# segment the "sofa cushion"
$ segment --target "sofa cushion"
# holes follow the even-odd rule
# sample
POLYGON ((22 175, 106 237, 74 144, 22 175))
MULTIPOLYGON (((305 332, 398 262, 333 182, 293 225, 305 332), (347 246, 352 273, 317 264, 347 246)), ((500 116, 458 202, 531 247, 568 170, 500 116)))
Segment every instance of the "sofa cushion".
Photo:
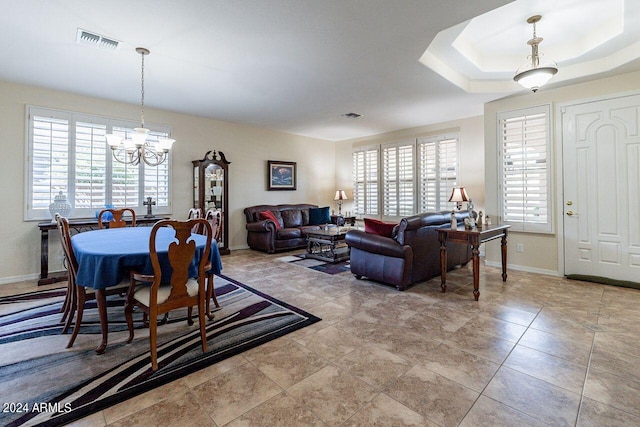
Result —
POLYGON ((303 225, 303 219, 301 210, 297 209, 290 210, 285 210, 281 211, 281 215, 283 220, 284 228, 294 228, 303 225))
POLYGON ((275 224, 277 230, 280 230, 282 227, 279 220, 278 220, 273 212, 269 210, 265 210, 267 211, 262 211, 258 214, 260 219, 263 220, 272 220, 275 224))
POLYGON ((309 224, 312 225, 327 224, 331 222, 330 214, 330 210, 329 205, 325 207, 317 208, 309 208, 309 224))
POLYGON ((277 231, 277 235, 278 239, 283 239, 283 240, 299 238, 303 236, 302 235, 300 229, 296 228, 283 228, 277 231))
POLYGON ((390 223, 385 223, 385 222, 370 218, 364 218, 365 232, 383 236, 391 238, 394 227, 398 224, 390 223))

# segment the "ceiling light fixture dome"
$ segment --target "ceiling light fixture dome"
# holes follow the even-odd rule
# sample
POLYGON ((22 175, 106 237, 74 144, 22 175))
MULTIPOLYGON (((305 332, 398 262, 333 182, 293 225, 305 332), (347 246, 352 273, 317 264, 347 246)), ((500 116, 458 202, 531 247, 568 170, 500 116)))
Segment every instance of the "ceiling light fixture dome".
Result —
POLYGON ((542 19, 541 15, 535 15, 527 19, 527 23, 533 24, 533 38, 526 43, 531 46, 532 52, 529 60, 517 70, 513 80, 534 92, 535 92, 552 78, 558 71, 557 64, 553 61, 546 59, 540 59, 538 49, 539 44, 543 41, 543 37, 536 37, 536 23, 542 19))

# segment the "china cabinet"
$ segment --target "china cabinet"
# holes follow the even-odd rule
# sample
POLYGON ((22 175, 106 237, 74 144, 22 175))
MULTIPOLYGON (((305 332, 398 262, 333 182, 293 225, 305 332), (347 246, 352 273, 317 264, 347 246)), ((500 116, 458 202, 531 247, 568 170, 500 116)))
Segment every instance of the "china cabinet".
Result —
POLYGON ((218 242, 219 250, 221 254, 226 254, 230 253, 228 235, 228 183, 229 179, 228 170, 229 163, 222 152, 213 150, 206 153, 203 159, 192 161, 193 165, 193 170, 194 188, 193 192, 194 202, 193 206, 202 210, 203 216, 209 209, 221 212, 222 223, 221 226, 221 232, 218 242))

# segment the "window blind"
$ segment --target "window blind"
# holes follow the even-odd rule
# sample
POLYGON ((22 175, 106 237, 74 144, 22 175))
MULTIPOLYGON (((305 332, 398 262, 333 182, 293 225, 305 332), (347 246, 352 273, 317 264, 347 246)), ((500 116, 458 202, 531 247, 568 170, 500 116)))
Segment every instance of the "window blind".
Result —
POLYGON ((365 147, 359 148, 353 151, 353 171, 354 191, 353 195, 354 199, 354 214, 359 215, 378 215, 378 151, 377 147, 365 147))
POLYGON ((382 150, 383 166, 382 164, 383 176, 383 215, 388 216, 404 216, 411 215, 415 212, 414 199, 414 169, 415 165, 414 161, 415 141, 407 141, 383 146, 382 150))
MULTIPOLYGON (((115 161, 106 143, 105 136, 109 131, 126 138, 140 124, 117 121, 108 118, 28 106, 27 111, 29 132, 27 166, 29 173, 26 185, 28 198, 24 219, 50 219, 48 207, 58 193, 63 191, 72 207, 72 217, 92 217, 96 211, 108 204, 120 207, 144 208, 142 204, 146 197, 151 196, 156 202, 155 212, 169 214, 170 178, 170 160, 157 167, 150 167, 145 164, 134 166, 115 161)), ((170 128, 163 126, 152 126, 148 139, 156 139, 170 136, 170 128)))
POLYGON ((550 147, 549 124, 549 105, 513 112, 500 113, 499 118, 501 165, 501 213, 503 221, 512 225, 513 229, 519 231, 552 232, 552 225, 550 219, 550 176, 549 153, 550 147))
POLYGON ((448 134, 425 138, 421 138, 418 142, 418 177, 419 195, 418 199, 420 212, 438 211, 452 209, 456 204, 448 202, 452 187, 456 186, 458 181, 458 134, 448 134))

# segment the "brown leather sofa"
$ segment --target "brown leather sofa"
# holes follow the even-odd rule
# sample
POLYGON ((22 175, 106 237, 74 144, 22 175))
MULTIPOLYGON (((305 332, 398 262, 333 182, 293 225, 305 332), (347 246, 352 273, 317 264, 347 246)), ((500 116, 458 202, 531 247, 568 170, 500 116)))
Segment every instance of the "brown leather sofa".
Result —
POLYGON ((294 204, 292 205, 259 205, 245 208, 244 213, 246 218, 247 242, 250 248, 270 253, 298 248, 307 247, 306 230, 319 230, 322 225, 310 225, 309 208, 318 208, 318 205, 306 204, 294 204), (268 219, 261 219, 259 213, 267 210, 272 212, 282 227, 278 230, 274 222, 268 219))
MULTIPOLYGON (((436 228, 450 226, 451 211, 444 211, 418 214, 414 216, 403 218, 393 231, 392 237, 386 237, 358 230, 349 231, 346 236, 346 242, 350 247, 350 271, 359 279, 363 277, 395 286, 399 290, 405 290, 408 286, 440 275, 440 245, 436 228)), ((451 270, 458 265, 464 265, 471 260, 471 250, 468 245, 448 243, 447 250, 447 269, 451 270)), ((465 211, 456 213, 457 224, 462 224, 469 213, 465 211)))

